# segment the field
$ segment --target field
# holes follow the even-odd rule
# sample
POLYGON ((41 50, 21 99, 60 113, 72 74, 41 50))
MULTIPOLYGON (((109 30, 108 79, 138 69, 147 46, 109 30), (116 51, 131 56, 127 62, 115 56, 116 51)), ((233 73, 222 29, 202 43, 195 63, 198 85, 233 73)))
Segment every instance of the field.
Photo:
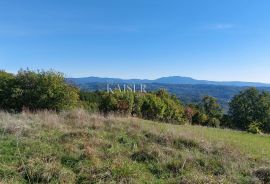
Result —
POLYGON ((34 113, 26 112, 19 114, 0 113, 0 183, 191 183, 270 183, 270 137, 265 135, 254 135, 242 132, 187 125, 180 126, 142 120, 130 117, 117 117, 112 115, 107 117, 95 114, 90 114, 81 109, 57 114, 52 112, 45 111, 34 113))

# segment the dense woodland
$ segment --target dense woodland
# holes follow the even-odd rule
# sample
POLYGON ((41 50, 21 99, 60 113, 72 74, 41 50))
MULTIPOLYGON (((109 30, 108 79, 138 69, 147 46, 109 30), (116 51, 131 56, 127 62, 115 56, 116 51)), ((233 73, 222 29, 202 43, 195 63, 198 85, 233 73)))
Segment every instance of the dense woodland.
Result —
MULTIPOLYGON (((196 104, 200 102, 204 96, 211 96, 217 99, 217 101, 225 112, 228 112, 229 108, 229 103, 234 96, 240 93, 240 92, 251 87, 246 86, 228 86, 224 85, 194 84, 175 84, 153 83, 143 83, 146 84, 146 90, 150 92, 152 91, 156 91, 160 89, 164 89, 170 93, 176 95, 180 99, 183 104, 189 104, 191 103, 196 104)), ((68 82, 82 90, 95 92, 96 91, 105 91, 106 89, 107 83, 101 82, 79 82, 76 80, 66 79, 68 82)), ((258 90, 263 91, 270 92, 270 87, 265 87, 259 86, 261 87, 256 87, 258 90)), ((120 84, 122 86, 125 84, 136 84, 140 85, 142 83, 126 83, 118 82, 120 83, 115 83, 108 81, 108 83, 116 84, 120 84)))
POLYGON ((205 96, 197 103, 184 104, 175 96, 170 94, 165 90, 160 89, 154 92, 145 93, 137 92, 128 92, 114 91, 114 93, 109 93, 105 91, 99 91, 93 92, 85 91, 81 91, 66 82, 63 74, 52 71, 40 71, 20 70, 16 75, 8 73, 4 71, 0 71, 0 106, 1 110, 16 113, 27 110, 31 111, 48 110, 59 112, 65 110, 76 108, 84 108, 93 113, 100 113, 106 116, 112 113, 127 116, 132 116, 144 119, 175 124, 187 124, 185 123, 214 127, 229 128, 248 131, 254 133, 270 133, 270 93, 260 91, 255 88, 248 88, 235 95, 229 104, 229 110, 225 114, 216 98, 209 96, 205 96))

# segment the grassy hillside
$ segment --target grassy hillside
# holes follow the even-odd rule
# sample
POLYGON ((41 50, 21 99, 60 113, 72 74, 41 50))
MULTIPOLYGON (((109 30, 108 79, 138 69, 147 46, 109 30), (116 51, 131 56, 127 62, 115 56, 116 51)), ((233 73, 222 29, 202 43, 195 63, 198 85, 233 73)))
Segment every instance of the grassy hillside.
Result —
POLYGON ((44 111, 33 114, 25 113, 14 115, 0 112, 0 183, 192 183, 270 183, 270 136, 254 135, 241 132, 185 125, 181 126, 152 122, 133 118, 123 118, 111 116, 107 118, 97 115, 92 115, 80 110, 57 114, 44 111))

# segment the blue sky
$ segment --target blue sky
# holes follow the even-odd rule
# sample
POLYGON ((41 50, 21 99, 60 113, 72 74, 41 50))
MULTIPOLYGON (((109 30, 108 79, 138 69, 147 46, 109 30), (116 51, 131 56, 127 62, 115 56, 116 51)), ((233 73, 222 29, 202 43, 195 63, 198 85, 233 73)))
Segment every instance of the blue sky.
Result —
POLYGON ((270 82, 270 0, 265 0, 0 0, 0 68, 15 73, 19 68, 42 69, 54 69, 65 73, 68 77, 99 76, 130 78, 147 78, 152 79, 164 76, 178 75, 210 80, 225 81, 237 80, 248 81, 270 82))

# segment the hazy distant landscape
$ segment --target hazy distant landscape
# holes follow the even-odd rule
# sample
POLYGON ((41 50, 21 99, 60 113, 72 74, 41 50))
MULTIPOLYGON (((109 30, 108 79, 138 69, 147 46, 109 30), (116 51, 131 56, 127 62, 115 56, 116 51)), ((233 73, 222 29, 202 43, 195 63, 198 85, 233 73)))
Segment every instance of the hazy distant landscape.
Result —
POLYGON ((234 95, 238 94, 241 91, 250 87, 256 87, 260 90, 265 91, 270 91, 270 84, 259 83, 245 82, 219 82, 200 80, 196 80, 191 78, 185 77, 166 77, 154 80, 148 80, 132 79, 128 80, 112 78, 86 77, 84 78, 67 78, 67 81, 79 87, 80 89, 88 91, 95 91, 97 90, 102 91, 106 90, 108 84, 114 85, 121 84, 128 84, 132 86, 132 84, 138 84, 138 88, 140 84, 146 84, 146 90, 151 91, 155 91, 161 89, 166 89, 171 93, 176 95, 181 101, 187 104, 192 103, 199 103, 202 98, 207 95, 217 98, 219 102, 226 112, 228 109, 228 104, 234 95))
POLYGON ((161 84, 180 84, 201 85, 212 85, 225 86, 246 87, 270 87, 270 84, 265 83, 253 82, 242 82, 238 81, 222 82, 213 81, 201 80, 197 80, 189 77, 173 76, 171 77, 164 77, 153 80, 143 79, 130 79, 110 78, 93 77, 73 78, 67 78, 67 80, 75 83, 80 85, 84 85, 88 83, 113 83, 140 84, 150 84, 154 83, 161 84))

